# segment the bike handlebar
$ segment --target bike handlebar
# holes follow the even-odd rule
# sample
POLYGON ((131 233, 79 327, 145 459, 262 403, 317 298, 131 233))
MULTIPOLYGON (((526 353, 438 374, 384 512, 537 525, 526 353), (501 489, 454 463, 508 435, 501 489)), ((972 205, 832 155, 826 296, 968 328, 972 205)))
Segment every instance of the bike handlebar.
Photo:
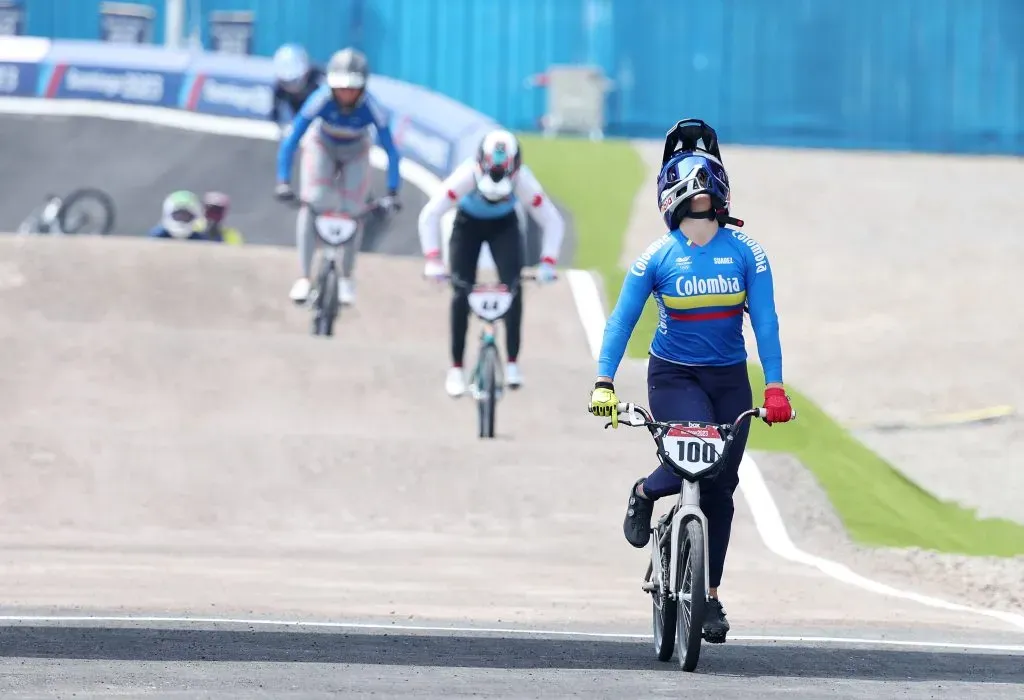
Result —
MULTIPOLYGON (((364 210, 358 214, 354 215, 348 215, 350 219, 358 221, 368 217, 376 212, 385 208, 382 204, 385 198, 377 198, 369 202, 364 210)), ((310 201, 297 197, 292 199, 286 200, 293 207, 297 207, 306 206, 314 216, 318 216, 333 210, 319 208, 310 201)))
MULTIPOLYGON (((519 275, 520 280, 537 281, 538 278, 535 272, 527 271, 521 271, 519 275)), ((436 279, 442 281, 451 281, 454 277, 449 273, 445 273, 445 274, 432 277, 432 279, 436 279)), ((427 275, 423 275, 424 279, 427 275)))
MULTIPOLYGON (((628 402, 620 402, 616 408, 618 415, 626 414, 630 419, 624 421, 620 420, 620 424, 626 425, 630 427, 645 427, 652 430, 657 429, 669 430, 671 423, 655 421, 649 411, 641 405, 628 402), (639 416, 639 420, 634 420, 634 416, 639 416)), ((735 432, 743 422, 753 417, 765 419, 768 411, 763 407, 755 407, 741 413, 732 424, 719 424, 715 427, 731 432, 735 432)), ((797 415, 794 409, 791 414, 791 420, 795 420, 797 415)))

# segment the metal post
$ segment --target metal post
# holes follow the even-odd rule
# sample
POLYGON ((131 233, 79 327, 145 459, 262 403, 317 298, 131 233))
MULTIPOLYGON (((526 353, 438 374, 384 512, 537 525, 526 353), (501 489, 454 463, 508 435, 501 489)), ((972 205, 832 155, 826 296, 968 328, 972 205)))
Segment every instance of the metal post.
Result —
POLYGON ((182 47, 183 43, 185 20, 185 0, 165 0, 165 36, 164 43, 167 48, 172 49, 178 49, 182 47))

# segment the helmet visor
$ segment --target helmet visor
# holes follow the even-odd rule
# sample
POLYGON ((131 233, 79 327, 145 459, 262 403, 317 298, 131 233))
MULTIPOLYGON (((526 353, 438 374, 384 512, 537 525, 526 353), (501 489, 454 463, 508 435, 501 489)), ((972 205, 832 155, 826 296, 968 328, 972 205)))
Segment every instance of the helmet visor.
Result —
POLYGON ((197 218, 196 214, 190 210, 186 209, 175 209, 170 214, 170 218, 174 221, 179 223, 188 224, 194 222, 197 218))
POLYGON ((333 89, 341 89, 345 88, 360 89, 364 88, 366 83, 366 78, 362 73, 356 72, 342 71, 340 72, 330 72, 327 76, 327 84, 333 89))

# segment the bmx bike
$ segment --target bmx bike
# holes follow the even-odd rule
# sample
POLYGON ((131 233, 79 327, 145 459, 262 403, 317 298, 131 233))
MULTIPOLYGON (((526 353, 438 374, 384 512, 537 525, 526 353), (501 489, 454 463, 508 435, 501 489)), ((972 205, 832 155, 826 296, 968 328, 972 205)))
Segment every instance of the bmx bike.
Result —
POLYGON ((67 197, 51 194, 47 195, 42 205, 35 208, 19 225, 17 233, 25 235, 40 234, 60 235, 89 234, 107 235, 112 231, 115 219, 115 208, 111 196, 101 189, 85 187, 73 190, 67 197))
MULTIPOLYGON (((679 666, 687 672, 696 668, 705 635, 703 631, 709 586, 707 534, 707 519, 700 507, 700 481, 712 477, 720 470, 730 453, 736 434, 745 422, 754 417, 765 418, 765 408, 756 407, 741 413, 732 424, 719 424, 699 421, 669 422, 655 421, 647 409, 633 403, 620 403, 617 407, 620 425, 647 428, 655 440, 659 461, 683 479, 677 502, 652 527, 650 560, 642 588, 653 597, 653 632, 655 653, 660 661, 670 661, 677 643, 679 666)), ((724 643, 724 638, 718 639, 707 638, 709 642, 724 643)))
POLYGON ((467 289, 470 309, 483 323, 479 336, 479 346, 470 379, 469 389, 477 405, 478 438, 495 438, 496 406, 505 393, 504 364, 496 339, 496 325, 508 312, 519 290, 522 280, 536 281, 536 273, 525 271, 520 274, 520 281, 510 286, 500 283, 477 283, 471 286, 448 275, 441 276, 440 280, 449 280, 456 288, 467 289))
POLYGON ((308 206, 314 219, 314 227, 318 238, 323 244, 317 268, 316 282, 312 289, 307 303, 313 311, 311 331, 313 335, 333 336, 335 322, 340 314, 339 292, 338 249, 349 241, 356 233, 360 222, 384 208, 380 199, 370 201, 362 212, 354 216, 344 212, 317 208, 308 201, 297 199, 293 201, 295 206, 308 206))

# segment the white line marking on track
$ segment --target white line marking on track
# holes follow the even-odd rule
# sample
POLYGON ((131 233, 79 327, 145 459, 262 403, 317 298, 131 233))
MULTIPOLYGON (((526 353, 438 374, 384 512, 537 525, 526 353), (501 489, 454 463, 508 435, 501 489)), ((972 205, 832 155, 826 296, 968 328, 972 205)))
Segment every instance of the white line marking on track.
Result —
MULTIPOLYGON (((912 601, 930 607, 991 617, 1024 630, 1024 615, 1002 611, 965 606, 936 598, 902 590, 869 579, 836 562, 809 554, 797 548, 789 536, 779 511, 772 497, 761 472, 752 458, 745 454, 740 465, 740 489, 752 512, 757 530, 766 547, 776 555, 788 560, 812 567, 837 580, 875 593, 912 601)), ((571 286, 586 334, 590 342, 593 358, 597 359, 606 319, 596 281, 591 273, 582 272, 573 278, 571 286), (599 339, 595 348, 592 338, 599 339)))
MULTIPOLYGON (((27 622, 128 623, 138 625, 157 623, 195 625, 243 625, 257 627, 277 627, 420 632, 435 632, 469 634, 497 634, 509 637, 573 637, 646 641, 650 639, 650 634, 538 629, 396 624, 237 618, 217 618, 162 616, 38 615, 0 615, 0 623, 27 622)), ((996 651, 1024 653, 1024 645, 987 644, 969 643, 816 636, 729 635, 731 641, 826 644, 831 645, 870 645, 996 651)))

